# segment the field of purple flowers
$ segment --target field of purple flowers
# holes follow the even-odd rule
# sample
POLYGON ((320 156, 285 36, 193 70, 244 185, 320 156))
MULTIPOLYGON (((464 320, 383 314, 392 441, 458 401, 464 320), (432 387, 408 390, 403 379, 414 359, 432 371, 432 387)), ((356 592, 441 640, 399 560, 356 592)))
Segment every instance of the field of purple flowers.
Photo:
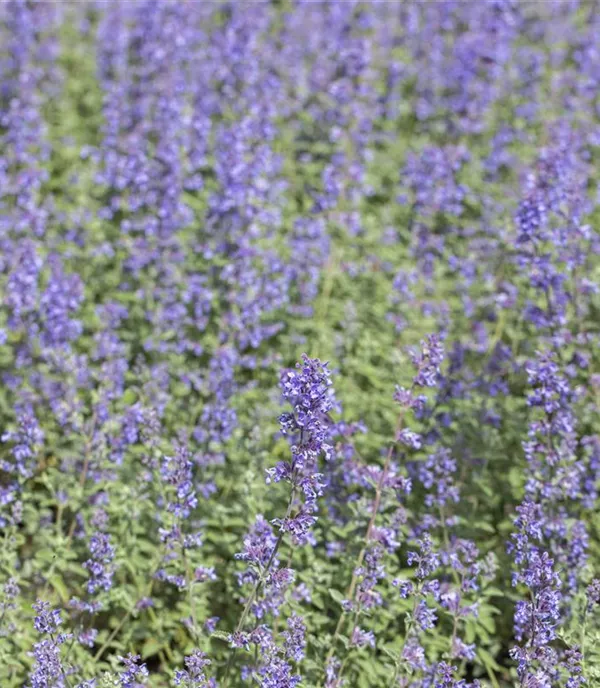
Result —
POLYGON ((203 2, 159 0, 64 2, 12 0, 0 3, 0 688, 295 688, 572 688, 600 686, 600 3, 593 0, 388 2, 203 2))

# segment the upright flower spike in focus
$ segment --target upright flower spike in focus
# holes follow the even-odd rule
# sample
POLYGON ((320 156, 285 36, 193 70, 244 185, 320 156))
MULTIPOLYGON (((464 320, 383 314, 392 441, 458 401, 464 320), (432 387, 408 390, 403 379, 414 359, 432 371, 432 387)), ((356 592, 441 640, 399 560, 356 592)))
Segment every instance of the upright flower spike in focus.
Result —
POLYGON ((328 415, 334 404, 334 396, 327 364, 304 355, 294 370, 282 372, 280 385, 284 399, 291 405, 292 410, 280 415, 279 422, 282 433, 289 437, 291 458, 267 470, 266 484, 283 482, 289 485, 288 507, 283 518, 276 518, 270 523, 260 516, 244 541, 244 551, 235 557, 248 563, 248 567, 239 577, 239 584, 252 586, 236 629, 230 637, 232 651, 228 664, 224 686, 226 686, 237 649, 255 646, 259 652, 260 661, 249 670, 263 688, 274 688, 278 686, 296 686, 302 678, 294 672, 293 664, 298 664, 304 656, 306 628, 302 618, 295 614, 288 619, 288 629, 281 634, 281 643, 268 625, 270 615, 277 615, 284 602, 287 590, 294 580, 294 570, 281 564, 278 553, 286 534, 290 535, 291 543, 298 546, 310 541, 310 530, 316 521, 317 499, 322 493, 321 475, 318 471, 318 460, 322 454, 326 459, 331 457, 332 448, 330 444, 333 424, 328 415), (255 628, 249 632, 243 630, 251 613, 254 617, 255 628))

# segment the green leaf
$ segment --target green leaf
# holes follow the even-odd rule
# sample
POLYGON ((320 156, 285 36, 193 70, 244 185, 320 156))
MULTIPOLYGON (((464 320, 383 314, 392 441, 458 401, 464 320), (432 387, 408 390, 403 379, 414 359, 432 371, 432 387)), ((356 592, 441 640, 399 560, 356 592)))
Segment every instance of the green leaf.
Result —
POLYGON ((58 594, 63 604, 67 603, 71 596, 68 589, 63 580, 60 576, 55 576, 50 579, 50 583, 54 589, 58 594))
POLYGON ((210 637, 215 639, 222 640, 228 643, 230 642, 230 634, 226 632, 218 630, 217 630, 212 633, 210 637))
POLYGON ((133 389, 129 388, 123 393, 122 401, 125 406, 130 406, 134 404, 138 399, 137 393, 133 389))
POLYGON ((339 591, 333 588, 329 588, 328 591, 331 596, 336 602, 340 604, 346 599, 344 595, 339 591))
POLYGON ((477 656, 479 657, 486 668, 490 668, 498 672, 501 668, 495 660, 493 656, 485 649, 480 647, 476 652, 477 656))
POLYGON ((152 637, 146 640, 143 645, 141 653, 143 659, 156 655, 162 648, 165 645, 156 639, 157 638, 152 637))

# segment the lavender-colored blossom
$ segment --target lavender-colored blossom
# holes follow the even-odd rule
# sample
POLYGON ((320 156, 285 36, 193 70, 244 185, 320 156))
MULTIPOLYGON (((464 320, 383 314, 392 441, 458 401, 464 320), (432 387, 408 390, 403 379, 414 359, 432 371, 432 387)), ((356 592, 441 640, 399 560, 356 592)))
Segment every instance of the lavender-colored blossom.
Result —
POLYGON ((29 677, 32 688, 48 688, 52 686, 62 686, 67 685, 66 677, 67 671, 61 660, 61 647, 71 636, 57 631, 62 622, 60 611, 51 607, 49 603, 39 600, 33 605, 36 615, 34 619, 34 627, 39 633, 50 636, 34 644, 32 655, 34 659, 34 665, 29 677))
POLYGON ((97 590, 102 589, 106 591, 112 587, 112 580, 114 572, 113 563, 115 551, 110 541, 110 536, 105 533, 98 532, 92 535, 89 546, 91 557, 84 563, 84 567, 88 570, 90 577, 87 587, 89 593, 94 594, 97 590))
POLYGON ((431 334, 426 340, 422 341, 420 350, 412 354, 412 361, 417 371, 414 380, 414 384, 419 387, 434 387, 437 383, 438 377, 440 373, 440 366, 444 358, 444 347, 438 336, 431 334))
POLYGON ((288 629, 284 633, 285 642, 284 647, 287 658, 298 663, 304 658, 306 643, 305 635, 306 633, 306 626, 303 619, 297 615, 292 615, 287 622, 288 629))
POLYGON ((34 688, 47 688, 50 686, 62 686, 66 685, 64 678, 64 668, 61 661, 61 644, 60 639, 55 640, 48 639, 35 643, 32 654, 34 658, 34 666, 29 678, 31 687, 34 688))
POLYGON ((60 610, 52 608, 48 602, 40 601, 37 601, 33 607, 36 613, 34 620, 34 627, 39 633, 51 635, 56 633, 62 622, 60 610))
POLYGON ((140 656, 130 653, 125 657, 119 657, 120 662, 124 665, 124 669, 120 671, 118 678, 120 688, 140 688, 146 685, 149 674, 145 663, 140 662, 140 656))
POLYGON ((211 664, 211 662, 202 651, 196 650, 193 654, 185 658, 186 670, 179 670, 175 672, 174 682, 176 686, 184 686, 187 688, 200 688, 208 685, 205 672, 205 668, 211 664))
POLYGON ((291 483, 295 495, 302 495, 303 501, 296 512, 273 522, 284 532, 289 532, 297 542, 306 542, 311 528, 317 520, 314 514, 318 497, 322 495, 323 486, 321 473, 312 472, 319 456, 322 452, 327 460, 332 456, 332 447, 329 443, 332 427, 328 414, 333 407, 334 399, 330 389, 330 373, 326 364, 304 355, 302 363, 297 365, 298 371, 289 371, 282 376, 281 385, 284 398, 291 404, 294 412, 281 414, 279 420, 282 433, 290 435, 292 460, 281 462, 267 471, 267 482, 276 482, 285 481, 291 483))

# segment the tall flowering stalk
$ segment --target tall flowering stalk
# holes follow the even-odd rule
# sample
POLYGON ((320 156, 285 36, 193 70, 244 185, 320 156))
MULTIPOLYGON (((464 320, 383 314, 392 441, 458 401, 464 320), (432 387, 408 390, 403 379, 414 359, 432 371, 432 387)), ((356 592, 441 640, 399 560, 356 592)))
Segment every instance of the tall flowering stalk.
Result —
POLYGON ((194 475, 195 458, 185 443, 180 442, 175 444, 173 455, 162 457, 160 473, 163 488, 161 497, 162 505, 159 533, 164 553, 154 577, 187 592, 190 617, 184 621, 195 638, 199 635, 199 628, 196 612, 195 585, 216 579, 213 568, 200 566, 194 569, 192 565, 194 552, 202 546, 202 533, 196 528, 192 515, 198 504, 198 496, 201 492, 194 475))
POLYGON ((280 384, 283 396, 293 409, 280 415, 279 422, 282 433, 290 438, 291 457, 267 470, 267 484, 285 482, 290 487, 286 511, 283 517, 274 519, 270 524, 260 517, 244 543, 244 551, 237 557, 249 563, 241 582, 250 582, 252 587, 237 625, 230 638, 232 648, 223 685, 227 687, 231 668, 238 648, 260 647, 263 660, 257 670, 259 683, 266 688, 276 685, 294 686, 301 678, 293 675, 289 662, 290 658, 297 662, 303 653, 304 626, 300 617, 291 617, 288 622, 289 630, 284 633, 285 643, 283 649, 276 646, 272 633, 263 624, 250 632, 244 630, 251 610, 259 620, 269 607, 278 606, 279 602, 258 604, 260 592, 271 598, 278 597, 293 579, 293 570, 281 566, 277 555, 286 533, 295 545, 309 542, 310 529, 316 521, 317 499, 322 493, 322 475, 318 471, 318 459, 323 454, 327 460, 331 456, 329 411, 333 408, 334 398, 327 364, 304 355, 295 370, 283 372, 280 384))
POLYGON ((513 577, 513 585, 526 588, 527 597, 517 602, 514 619, 516 638, 519 644, 511 650, 511 655, 518 663, 518 676, 522 686, 529 686, 534 679, 542 685, 548 684, 565 672, 572 674, 573 657, 566 658, 552 645, 564 616, 567 597, 563 587, 574 589, 587 558, 588 536, 584 522, 575 518, 582 495, 583 469, 576 456, 575 418, 571 406, 573 393, 552 354, 541 354, 529 369, 529 380, 533 388, 528 397, 528 406, 542 410, 541 417, 532 419, 529 430, 529 438, 524 447, 528 463, 528 477, 525 500, 517 509, 515 524, 516 530, 509 545, 516 567, 513 577))
MULTIPOLYGON (((341 685, 344 664, 337 670, 335 656, 336 648, 348 614, 352 614, 350 634, 350 644, 359 648, 369 644, 374 646, 375 639, 372 635, 364 632, 357 626, 361 614, 372 606, 374 588, 380 578, 384 576, 380 561, 383 553, 382 544, 386 544, 385 533, 378 529, 376 522, 385 488, 393 488, 402 493, 410 490, 410 482, 394 474, 390 485, 390 479, 394 453, 398 444, 413 449, 421 448, 422 437, 408 428, 404 427, 404 422, 407 412, 421 409, 425 401, 424 395, 415 393, 417 389, 436 386, 440 371, 440 366, 444 357, 444 348, 439 338, 433 333, 421 342, 421 349, 411 357, 416 370, 410 389, 398 387, 394 396, 401 409, 398 419, 394 439, 387 452, 384 463, 375 487, 375 495, 372 505, 363 544, 357 557, 352 576, 335 630, 325 664, 328 685, 335 686, 341 685)), ((392 539, 392 549, 398 544, 392 539)))
POLYGON ((406 615, 404 638, 396 659, 394 672, 390 686, 416 686, 421 681, 433 681, 444 675, 447 685, 466 685, 456 679, 457 666, 453 666, 452 662, 472 662, 475 658, 476 648, 474 643, 465 642, 463 635, 467 623, 478 616, 480 603, 485 601, 485 586, 495 578, 496 564, 494 556, 482 559, 474 541, 462 537, 456 532, 459 519, 452 514, 452 507, 460 501, 460 487, 457 480, 457 464, 448 449, 438 447, 422 462, 410 466, 414 481, 425 489, 424 502, 429 512, 420 515, 413 525, 409 536, 412 549, 408 552, 407 563, 415 569, 412 580, 400 578, 392 581, 402 599, 412 599, 412 608, 406 615), (449 620, 452 629, 446 632, 447 644, 442 661, 428 662, 425 638, 427 633, 439 627, 445 618, 449 620))
POLYGON ((0 438, 0 442, 12 442, 11 460, 0 459, 0 476, 3 476, 3 482, 0 488, 0 528, 18 524, 22 518, 22 503, 20 499, 24 483, 33 476, 39 451, 44 441, 44 435, 34 414, 28 410, 24 410, 18 417, 19 426, 18 430, 4 432, 0 438))
POLYGON ((38 600, 34 607, 36 614, 34 621, 34 628, 41 634, 47 637, 35 644, 33 650, 34 666, 30 676, 31 688, 48 688, 52 686, 58 688, 71 687, 66 668, 61 657, 61 647, 71 636, 57 631, 62 623, 62 619, 59 610, 51 608, 49 603, 38 600))
POLYGON ((569 602, 576 590, 588 557, 589 537, 584 516, 589 505, 589 475, 595 471, 593 457, 580 452, 575 405, 580 393, 572 382, 582 370, 587 376, 588 356, 576 351, 569 362, 565 357, 565 347, 572 342, 586 343, 587 335, 582 329, 591 294, 598 287, 584 276, 589 257, 597 252, 597 239, 582 219, 591 209, 587 194, 588 168, 582 137, 563 121, 552 126, 553 143, 541 151, 534 173, 529 174, 527 194, 520 204, 515 218, 517 262, 529 275, 531 291, 537 299, 526 302, 525 316, 547 348, 525 366, 531 388, 526 401, 532 412, 527 441, 523 443, 527 463, 525 497, 514 520, 516 530, 509 545, 516 567, 512 583, 525 589, 526 597, 517 602, 514 620, 515 636, 519 644, 510 651, 517 664, 518 678, 524 686, 535 680, 542 685, 566 674, 572 686, 578 685, 577 647, 565 654, 556 649, 553 642, 569 614, 569 602))

